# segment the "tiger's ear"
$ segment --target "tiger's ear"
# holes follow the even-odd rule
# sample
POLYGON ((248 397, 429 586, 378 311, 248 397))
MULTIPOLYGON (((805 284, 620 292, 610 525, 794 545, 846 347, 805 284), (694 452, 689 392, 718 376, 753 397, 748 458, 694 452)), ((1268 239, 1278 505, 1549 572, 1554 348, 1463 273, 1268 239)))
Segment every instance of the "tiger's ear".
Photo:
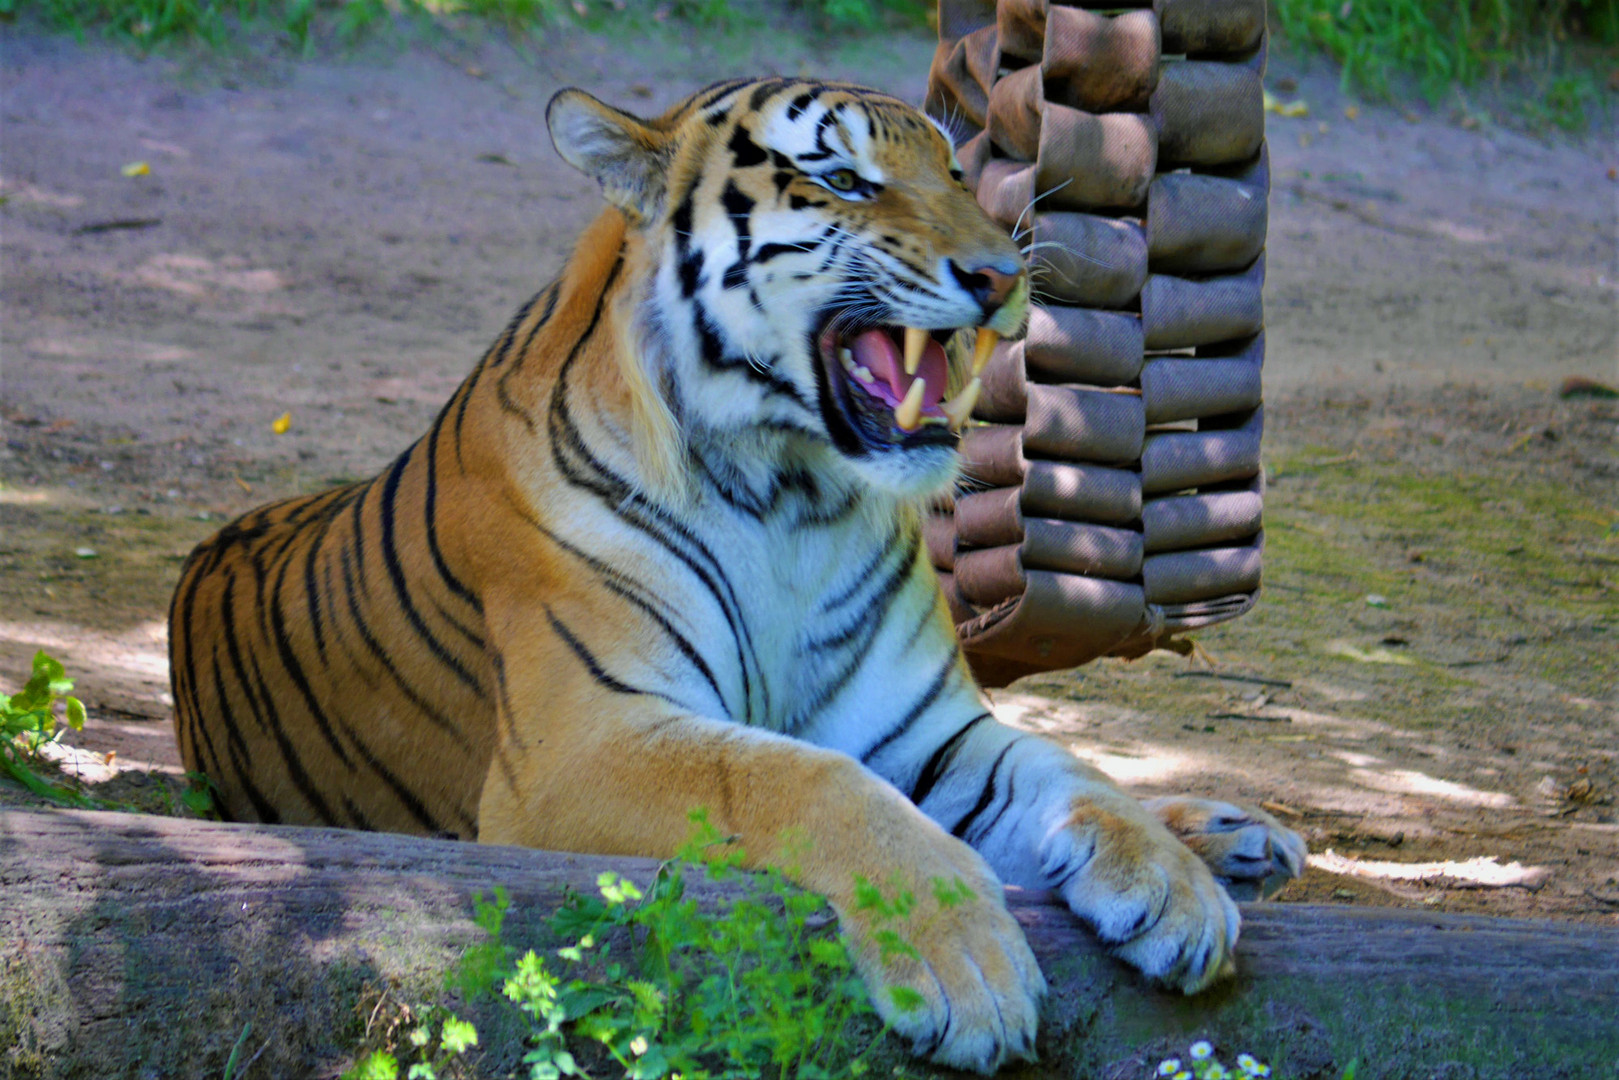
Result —
POLYGON ((626 213, 637 224, 644 224, 657 216, 665 196, 666 136, 632 115, 612 107, 576 88, 559 91, 547 105, 546 118, 552 141, 563 160, 597 181, 608 201, 626 213))

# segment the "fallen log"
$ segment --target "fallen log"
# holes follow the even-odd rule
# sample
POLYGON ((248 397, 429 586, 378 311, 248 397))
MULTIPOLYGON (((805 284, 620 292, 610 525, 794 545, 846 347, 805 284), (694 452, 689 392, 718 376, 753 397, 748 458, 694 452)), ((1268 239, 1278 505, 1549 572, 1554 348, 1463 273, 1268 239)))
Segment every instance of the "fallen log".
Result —
MULTIPOLYGON (((344 1067, 367 1019, 356 1010, 386 986, 397 996, 433 995, 466 947, 484 938, 472 919, 472 896, 501 884, 512 898, 506 936, 517 945, 555 945, 544 923, 569 887, 588 892, 608 867, 644 884, 653 863, 337 830, 233 825, 126 814, 67 811, 0 811, 0 1077, 219 1077, 244 1024, 252 1023, 249 1051, 263 1049, 246 1077, 334 1076, 344 1067)), ((1619 928, 1395 910, 1276 904, 1246 905, 1237 978, 1193 999, 1152 987, 1107 955, 1050 896, 1012 891, 1009 900, 1053 986, 1042 1015, 1041 1063, 1006 1071, 1009 1076, 1138 1078, 1195 1038, 1211 1038, 1227 1057, 1250 1050, 1291 1078, 1336 1077, 1358 1057, 1361 1077, 1568 1077, 1613 1077, 1619 1053, 1619 928)), ((691 876, 691 894, 712 899, 725 890, 691 876)), ((911 1076, 944 1075, 912 1064, 911 1076)))

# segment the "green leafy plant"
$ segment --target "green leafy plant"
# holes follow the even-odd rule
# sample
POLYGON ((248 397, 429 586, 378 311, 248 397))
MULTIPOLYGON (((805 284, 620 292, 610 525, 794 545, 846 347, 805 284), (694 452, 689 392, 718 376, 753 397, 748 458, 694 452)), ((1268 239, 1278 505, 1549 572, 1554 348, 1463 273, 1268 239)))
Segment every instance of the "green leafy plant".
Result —
POLYGON ((1619 0, 1328 0, 1271 0, 1271 21, 1289 43, 1323 51, 1342 66, 1342 83, 1375 98, 1393 98, 1395 73, 1413 75, 1420 93, 1432 104, 1453 88, 1468 88, 1486 79, 1515 78, 1523 85, 1518 109, 1530 122, 1577 130, 1586 126, 1592 113, 1604 109, 1593 49, 1619 43, 1619 0))
POLYGON ((216 797, 217 788, 212 780, 205 773, 189 771, 184 774, 187 787, 180 794, 180 803, 194 815, 200 818, 218 820, 219 815, 216 797))
MULTIPOLYGON (((450 983, 469 998, 496 989, 527 1018, 524 1065, 531 1080, 589 1076, 597 1063, 633 1080, 679 1077, 724 1080, 765 1077, 809 1079, 862 1075, 882 1030, 824 901, 790 885, 787 873, 777 868, 742 879, 742 894, 718 913, 705 912, 686 893, 685 868, 699 865, 712 881, 736 881, 743 852, 699 811, 692 814, 693 834, 676 859, 661 865, 646 891, 612 871, 599 876, 596 896, 570 895, 550 925, 568 944, 546 958, 531 949, 520 956, 501 937, 509 900, 503 889, 475 899, 475 920, 489 939, 469 950, 450 983)), ((856 905, 873 915, 884 956, 915 952, 899 932, 917 907, 913 896, 860 881, 856 905)), ((409 1080, 435 1080, 438 1070, 477 1043, 474 1029, 453 1017, 445 1021, 435 1047, 428 1024, 411 1036, 415 1061, 403 1075, 409 1080)), ((397 1080, 403 1062, 377 1050, 344 1075, 347 1080, 397 1080)), ((933 883, 941 907, 959 903, 972 895, 959 881, 933 883)), ((901 1010, 921 1004, 919 994, 900 988, 892 996, 901 1010)))
POLYGON ((99 802, 69 787, 47 780, 36 771, 40 747, 59 740, 65 732, 59 724, 57 706, 61 706, 61 722, 74 731, 82 730, 85 720, 84 705, 69 693, 74 686, 61 663, 40 650, 34 657, 31 676, 20 691, 10 696, 0 695, 0 769, 36 794, 66 805, 89 808, 100 807, 99 802))

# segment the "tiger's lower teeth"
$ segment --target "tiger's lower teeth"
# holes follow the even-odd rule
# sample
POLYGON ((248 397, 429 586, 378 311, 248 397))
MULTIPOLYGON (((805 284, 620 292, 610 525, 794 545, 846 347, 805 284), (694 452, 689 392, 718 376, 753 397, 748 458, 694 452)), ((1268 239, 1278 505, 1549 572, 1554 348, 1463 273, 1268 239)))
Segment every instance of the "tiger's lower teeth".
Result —
POLYGON ((855 363, 850 348, 844 347, 838 349, 837 355, 841 365, 851 375, 864 384, 871 384, 875 382, 875 378, 871 371, 863 365, 855 363))
MULTIPOLYGON (((925 393, 925 381, 918 378, 913 380, 903 400, 892 409, 893 422, 903 432, 913 432, 924 426, 956 427, 949 414, 949 408, 945 409, 946 415, 922 415, 922 400, 925 393)), ((878 381, 873 372, 865 366, 856 362, 851 347, 839 345, 834 352, 840 365, 850 377, 867 386, 877 385, 878 381)), ((906 345, 914 349, 915 341, 908 340, 906 345)), ((881 401, 874 401, 872 405, 880 405, 881 401)), ((945 407, 954 403, 945 401, 945 407)))

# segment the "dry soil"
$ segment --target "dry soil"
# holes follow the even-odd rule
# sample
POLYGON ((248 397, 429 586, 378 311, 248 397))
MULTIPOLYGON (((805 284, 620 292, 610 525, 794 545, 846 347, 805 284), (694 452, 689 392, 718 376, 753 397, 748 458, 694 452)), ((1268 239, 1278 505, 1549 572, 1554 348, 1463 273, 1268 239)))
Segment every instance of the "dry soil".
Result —
MULTIPOLYGON (((1268 254, 1266 591, 1252 615, 1203 635, 1191 660, 1164 653, 1026 681, 994 696, 1005 719, 1051 732, 1143 792, 1182 790, 1265 801, 1312 840, 1313 869, 1282 896, 1619 921, 1619 401, 1559 395, 1568 375, 1616 383, 1616 150, 1611 126, 1581 139, 1536 138, 1488 123, 1468 130, 1443 110, 1352 102, 1329 73, 1273 62, 1270 83, 1282 99, 1307 101, 1307 118, 1270 118, 1274 181, 1268 254)), ((371 473, 412 440, 515 308, 551 276, 599 200, 553 153, 543 132, 542 105, 563 84, 648 112, 728 74, 818 71, 921 98, 932 44, 922 33, 831 44, 784 30, 713 33, 654 26, 562 35, 524 49, 451 37, 332 60, 181 52, 157 59, 19 30, 0 31, 0 216, 4 449, 0 451, 0 677, 14 686, 35 649, 49 649, 73 671, 92 716, 67 767, 118 797, 161 806, 179 762, 169 728, 163 611, 182 557, 220 522, 266 499, 371 473)), ((0 782, 0 802, 24 801, 19 789, 0 782)))

